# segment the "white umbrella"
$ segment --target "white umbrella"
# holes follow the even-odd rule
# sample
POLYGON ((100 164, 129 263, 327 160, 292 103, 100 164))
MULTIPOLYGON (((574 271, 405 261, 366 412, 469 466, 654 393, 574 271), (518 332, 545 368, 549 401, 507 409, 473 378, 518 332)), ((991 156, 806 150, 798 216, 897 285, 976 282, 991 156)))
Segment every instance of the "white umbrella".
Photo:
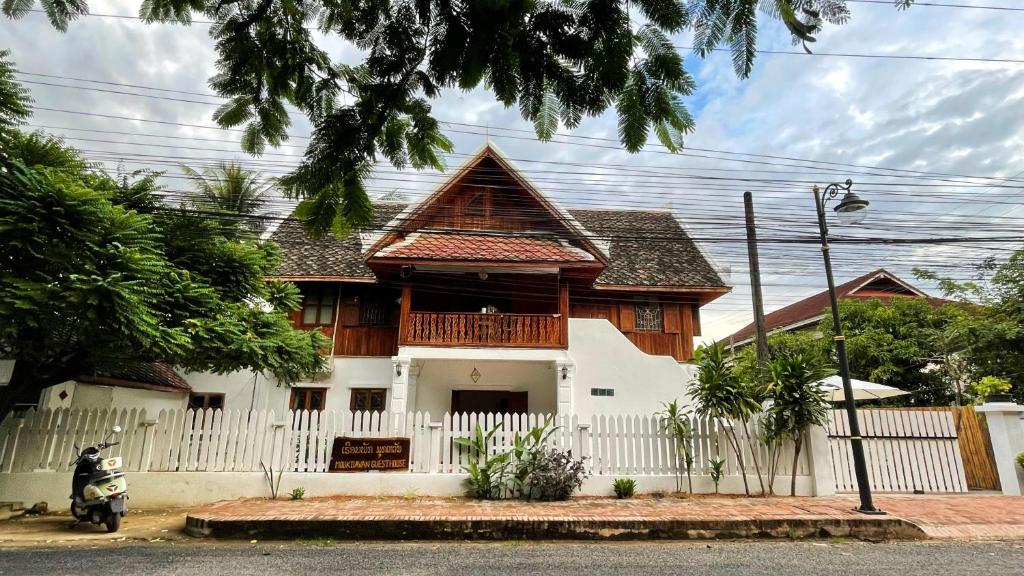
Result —
MULTIPOLYGON (((908 392, 892 387, 876 383, 851 378, 851 386, 853 390, 854 400, 866 400, 886 398, 907 394, 908 392)), ((834 402, 840 402, 845 400, 845 396, 841 377, 837 374, 824 379, 819 383, 829 394, 829 401, 834 402)))

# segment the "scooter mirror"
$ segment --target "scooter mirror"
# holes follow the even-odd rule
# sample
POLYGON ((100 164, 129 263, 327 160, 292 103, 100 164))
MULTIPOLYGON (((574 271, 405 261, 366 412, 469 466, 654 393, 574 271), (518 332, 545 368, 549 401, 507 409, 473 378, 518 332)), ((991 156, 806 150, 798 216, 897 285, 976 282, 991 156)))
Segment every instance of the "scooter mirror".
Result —
POLYGON ((115 425, 111 430, 112 433, 117 434, 121 432, 122 430, 123 429, 119 426, 117 426, 115 425))

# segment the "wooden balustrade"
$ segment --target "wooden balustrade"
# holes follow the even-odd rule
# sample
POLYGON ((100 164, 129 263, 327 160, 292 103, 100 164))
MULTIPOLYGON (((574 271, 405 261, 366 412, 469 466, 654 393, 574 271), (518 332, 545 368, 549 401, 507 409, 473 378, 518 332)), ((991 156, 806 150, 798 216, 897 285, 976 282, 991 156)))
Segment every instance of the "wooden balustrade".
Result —
POLYGON ((568 344, 563 341, 563 325, 565 317, 559 314, 500 314, 453 312, 410 312, 403 319, 401 343, 405 345, 492 347, 522 347, 551 348, 564 347, 568 344))

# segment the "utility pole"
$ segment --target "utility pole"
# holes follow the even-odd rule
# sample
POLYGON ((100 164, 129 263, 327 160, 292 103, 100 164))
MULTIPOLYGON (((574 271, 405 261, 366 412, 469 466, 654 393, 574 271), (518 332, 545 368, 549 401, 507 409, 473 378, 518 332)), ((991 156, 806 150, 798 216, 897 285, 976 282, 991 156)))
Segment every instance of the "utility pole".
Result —
POLYGON ((760 383, 764 383, 764 374, 768 361, 769 351, 765 324, 762 292, 753 205, 751 192, 747 191, 744 194, 744 204, 746 228, 747 246, 755 328, 755 342, 757 358, 757 372, 760 383))

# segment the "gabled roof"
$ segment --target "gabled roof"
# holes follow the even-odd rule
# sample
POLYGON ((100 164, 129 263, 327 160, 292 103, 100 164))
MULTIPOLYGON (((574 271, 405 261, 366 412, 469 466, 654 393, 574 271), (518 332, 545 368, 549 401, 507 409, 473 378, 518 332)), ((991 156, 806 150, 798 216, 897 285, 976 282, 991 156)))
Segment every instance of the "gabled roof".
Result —
MULTIPOLYGON (((880 268, 835 287, 837 298, 875 298, 886 299, 894 297, 912 297, 927 298, 931 301, 942 302, 942 300, 930 298, 927 294, 884 269, 880 268)), ((766 332, 770 333, 795 329, 818 321, 825 316, 825 310, 831 305, 827 289, 765 315, 766 332)), ((742 345, 753 338, 755 331, 754 323, 750 323, 725 340, 733 345, 742 345)))
POLYGON ((452 233, 448 234, 412 232, 405 239, 379 250, 376 257, 423 260, 448 260, 497 262, 592 262, 596 259, 592 254, 570 245, 566 242, 548 238, 536 238, 486 234, 452 233))
MULTIPOLYGON (((595 287, 609 289, 627 287, 669 291, 703 291, 725 293, 730 289, 693 240, 670 212, 657 210, 569 209, 569 213, 596 238, 605 244, 610 260, 595 282, 595 287)), ((363 260, 360 237, 375 237, 375 230, 364 230, 341 239, 330 236, 314 240, 307 236, 298 220, 289 218, 269 237, 281 246, 284 257, 275 277, 289 280, 375 282, 376 277, 363 260)), ((396 204, 375 204, 375 221, 379 230, 405 206, 396 204)))
POLYGON ((589 231, 578 223, 572 213, 562 208, 539 190, 529 180, 499 148, 491 142, 487 142, 465 163, 430 194, 420 201, 409 205, 386 224, 384 233, 375 238, 364 252, 364 257, 384 256, 381 252, 405 234, 417 231, 422 217, 451 191, 455 185, 476 169, 484 160, 489 159, 497 163, 504 172, 518 183, 524 192, 543 207, 551 216, 551 220, 558 223, 598 261, 607 265, 607 251, 596 242, 589 231))

